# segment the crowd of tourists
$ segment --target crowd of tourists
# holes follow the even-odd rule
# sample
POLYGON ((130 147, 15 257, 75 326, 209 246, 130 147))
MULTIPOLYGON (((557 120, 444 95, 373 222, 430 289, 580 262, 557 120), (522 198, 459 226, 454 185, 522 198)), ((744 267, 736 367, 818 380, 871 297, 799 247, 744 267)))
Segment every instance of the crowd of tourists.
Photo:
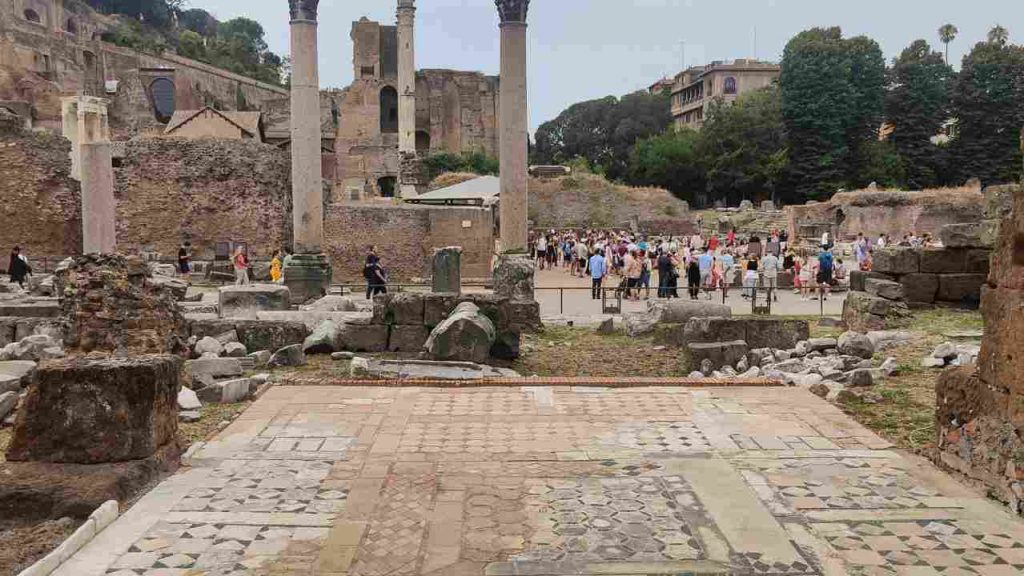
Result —
POLYGON ((792 275, 794 291, 807 300, 818 294, 827 299, 834 285, 847 281, 847 271, 843 259, 834 257, 832 241, 826 236, 818 250, 798 249, 790 245, 787 231, 772 231, 762 237, 756 234, 742 237, 733 232, 721 235, 698 232, 688 236, 648 236, 613 230, 551 230, 530 233, 529 250, 539 269, 560 269, 574 276, 591 278, 592 285, 591 298, 600 299, 603 288, 621 289, 625 298, 634 300, 649 299, 653 290, 657 298, 678 298, 682 287, 690 299, 713 298, 719 290, 723 299, 728 298, 732 287, 739 285, 742 299, 759 298, 758 294, 771 294, 777 301, 780 273, 787 272, 792 275))

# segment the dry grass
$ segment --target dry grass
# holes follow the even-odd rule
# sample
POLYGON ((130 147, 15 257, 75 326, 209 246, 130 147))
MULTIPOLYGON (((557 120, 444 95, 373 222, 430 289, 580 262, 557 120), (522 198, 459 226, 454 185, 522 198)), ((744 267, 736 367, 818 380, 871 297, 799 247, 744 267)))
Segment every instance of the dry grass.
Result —
POLYGON ((630 338, 620 331, 610 335, 599 335, 593 328, 548 327, 542 333, 524 335, 522 356, 509 366, 524 376, 590 376, 613 377, 638 376, 682 377, 688 375, 689 371, 678 349, 655 350, 652 337, 630 338))
POLYGON ((5 453, 11 441, 13 433, 13 428, 2 428, 0 431, 0 463, 5 463, 5 453))
POLYGON ((983 329, 981 313, 942 309, 915 313, 913 321, 909 329, 920 334, 913 341, 905 345, 879 353, 875 358, 878 363, 889 357, 895 357, 900 367, 897 375, 880 383, 873 389, 882 397, 880 402, 871 404, 860 401, 850 401, 843 405, 844 410, 858 421, 899 447, 917 451, 927 451, 935 439, 935 386, 940 370, 921 368, 921 360, 932 352, 937 345, 950 340, 945 334, 958 331, 983 329))
POLYGON ((428 184, 428 190, 432 191, 456 185, 480 177, 480 175, 472 173, 452 172, 447 172, 439 175, 428 184))
POLYGON ((670 214, 688 218, 689 214, 684 212, 682 202, 666 190, 655 188, 633 188, 612 183, 597 175, 589 174, 576 174, 571 176, 549 179, 531 178, 529 183, 530 209, 530 218, 538 228, 605 227, 626 226, 633 215, 638 216, 642 220, 664 219, 670 214))

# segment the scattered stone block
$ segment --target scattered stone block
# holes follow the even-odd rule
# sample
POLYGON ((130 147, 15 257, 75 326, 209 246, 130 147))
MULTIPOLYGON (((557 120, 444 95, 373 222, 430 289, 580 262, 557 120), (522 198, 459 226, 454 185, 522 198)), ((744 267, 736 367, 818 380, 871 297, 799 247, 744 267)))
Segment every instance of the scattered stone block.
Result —
POLYGON ((834 338, 816 338, 805 341, 807 342, 806 347, 809 352, 823 352, 832 349, 836 349, 838 345, 838 340, 834 338))
POLYGON ((920 260, 919 251, 909 248, 894 247, 874 251, 873 270, 883 274, 900 275, 920 272, 920 260))
POLYGON ((223 354, 225 357, 242 358, 247 355, 247 350, 245 346, 238 342, 230 342, 224 346, 223 354))
POLYGON ((862 387, 870 387, 875 385, 872 369, 859 369, 853 371, 848 375, 847 382, 848 385, 855 388, 862 387))
POLYGON ((0 393, 0 421, 1 421, 11 414, 18 404, 20 396, 19 392, 10 391, 6 392, 0 393))
POLYGON ((185 362, 185 371, 193 380, 206 376, 214 378, 219 378, 239 376, 243 373, 241 362, 236 358, 202 358, 185 362))
POLYGON ((284 347, 273 354, 267 366, 276 367, 296 367, 306 365, 306 358, 302 345, 294 345, 284 347))
POLYGON ((216 336, 231 330, 235 330, 238 336, 238 341, 245 346, 247 350, 277 350, 288 345, 302 344, 311 331, 304 323, 291 321, 248 320, 228 319, 206 319, 191 321, 189 327, 191 336, 199 338, 206 336, 216 336))
POLYGON ((495 294, 515 300, 522 300, 531 301, 535 300, 534 293, 534 279, 536 270, 534 261, 528 255, 514 255, 504 254, 499 256, 495 267, 493 277, 495 294))
POLYGON ((711 365, 713 370, 735 365, 741 358, 745 357, 749 350, 746 342, 742 341, 732 342, 694 343, 687 344, 686 351, 690 367, 699 366, 704 368, 707 363, 711 365))
POLYGON ((388 334, 388 325, 345 324, 340 325, 339 345, 340 349, 355 352, 379 353, 387 350, 388 334))
POLYGON ((871 271, 872 272, 867 272, 856 270, 849 271, 850 283, 850 290, 855 291, 864 292, 866 288, 866 283, 867 279, 872 278, 883 280, 894 280, 893 276, 871 271))
POLYGON ((461 261, 462 247, 447 247, 434 250, 432 265, 432 293, 461 293, 461 261))
POLYGON ((947 225, 942 227, 939 232, 939 237, 944 246, 948 248, 990 248, 995 245, 997 230, 996 223, 991 220, 984 220, 979 222, 947 225))
POLYGON ((394 352, 417 352, 422 351, 426 342, 432 331, 425 326, 396 325, 391 327, 387 350, 394 352))
POLYGON ((33 361, 5 361, 0 363, 0 392, 14 391, 18 391, 31 380, 35 373, 37 368, 37 363, 33 361))
POLYGON ((909 303, 926 304, 930 304, 934 303, 938 293, 939 281, 940 276, 932 274, 919 273, 921 274, 910 274, 906 275, 901 278, 901 284, 905 301, 909 303))
POLYGON ((193 423, 201 421, 201 413, 198 411, 180 411, 179 414, 179 422, 184 423, 193 423))
POLYGON ((849 292, 844 302, 843 313, 843 320, 850 329, 860 332, 877 331, 899 326, 904 324, 911 314, 909 309, 905 303, 889 300, 871 295, 865 292, 849 292))
POLYGON ((400 325, 424 325, 425 299, 423 293, 416 293, 404 292, 400 293, 378 295, 374 297, 373 324, 400 325))
POLYGON ((939 276, 939 288, 937 296, 938 301, 964 303, 970 305, 976 305, 980 303, 982 286, 986 283, 987 276, 983 274, 952 274, 939 276))
POLYGON ((226 404, 241 402, 250 396, 250 379, 246 378, 239 379, 216 382, 212 385, 200 390, 197 395, 202 402, 226 404))
POLYGON ((840 354, 852 356, 865 359, 869 359, 873 357, 875 352, 875 347, 870 338, 865 334, 850 331, 841 335, 837 343, 837 348, 840 354))
POLYGON ((605 335, 609 335, 614 334, 615 329, 614 326, 614 319, 610 317, 601 322, 599 326, 596 331, 599 334, 605 335))
POLYGON ((361 310, 350 297, 346 296, 332 295, 328 295, 308 305, 300 307, 304 311, 337 312, 354 312, 361 310))
POLYGON ((272 355, 269 351, 265 350, 254 352, 247 355, 248 358, 252 359, 254 367, 263 367, 267 365, 272 355))
POLYGON ((428 354, 435 360, 458 360, 482 363, 486 362, 496 339, 496 330, 494 324, 475 304, 464 302, 457 307, 448 318, 436 327, 430 334, 424 346, 428 354))
POLYGON ((309 354, 330 354, 340 349, 341 341, 341 328, 334 322, 330 320, 326 320, 319 325, 305 340, 303 346, 304 353, 309 354))
POLYGON ((40 368, 34 381, 29 387, 25 402, 18 416, 7 457, 8 461, 26 461, 92 464, 144 459, 154 455, 161 446, 176 442, 177 422, 177 396, 179 388, 180 357, 169 356, 142 356, 130 358, 76 359, 52 362, 40 368))
POLYGON ((182 387, 178 394, 177 400, 178 406, 181 410, 198 410, 203 406, 195 391, 185 387, 182 387))
POLYGON ((869 294, 890 300, 903 300, 904 296, 903 286, 899 283, 893 281, 869 278, 865 282, 865 291, 869 294))
POLYGON ((217 356, 221 355, 224 349, 222 344, 216 338, 210 337, 204 337, 197 342, 194 348, 195 355, 202 357, 203 355, 210 354, 217 356))
POLYGON ((424 325, 432 329, 442 322, 452 312, 459 302, 457 296, 453 294, 430 293, 424 295, 424 325))
POLYGON ((331 359, 337 361, 350 360, 356 357, 353 352, 345 351, 337 352, 331 354, 331 359))
POLYGON ((257 311, 287 311, 291 309, 291 293, 287 286, 272 284, 259 284, 246 286, 226 286, 219 289, 219 308, 222 318, 255 318, 257 311))

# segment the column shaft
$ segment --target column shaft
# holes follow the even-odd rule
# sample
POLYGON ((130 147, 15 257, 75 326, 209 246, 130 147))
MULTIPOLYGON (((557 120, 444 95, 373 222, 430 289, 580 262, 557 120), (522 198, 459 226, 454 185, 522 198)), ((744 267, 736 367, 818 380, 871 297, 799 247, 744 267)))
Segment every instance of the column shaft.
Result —
POLYGON ((317 56, 317 22, 308 20, 292 20, 291 26, 292 83, 291 90, 291 134, 294 242, 294 251, 298 254, 317 254, 322 251, 323 237, 323 204, 319 86, 317 56))
POLYGON ((81 144, 80 158, 83 247, 83 254, 98 253, 116 253, 116 203, 114 195, 114 182, 110 142, 94 142, 81 144))
POLYGON ((525 252, 527 248, 528 194, 528 131, 526 62, 527 54, 527 25, 523 22, 503 22, 501 27, 500 104, 499 116, 500 132, 500 223, 502 247, 503 252, 525 252))

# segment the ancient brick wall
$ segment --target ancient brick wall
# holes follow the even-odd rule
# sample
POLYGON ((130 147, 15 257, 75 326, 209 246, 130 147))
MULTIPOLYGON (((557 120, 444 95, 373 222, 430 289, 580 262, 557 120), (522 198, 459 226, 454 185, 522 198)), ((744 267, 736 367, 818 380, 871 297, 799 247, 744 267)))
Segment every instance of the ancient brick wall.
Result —
POLYGON ((17 118, 3 117, 0 122, 0 217, 3 221, 0 231, 0 253, 4 259, 0 268, 7 269, 6 256, 15 245, 20 245, 34 266, 42 264, 42 259, 62 256, 76 253, 81 250, 80 188, 78 183, 70 178, 70 142, 58 136, 45 133, 24 132, 17 118))
POLYGON ((1024 512, 1024 355, 1024 219, 1024 189, 1015 189, 1013 213, 1001 223, 999 239, 993 254, 988 282, 982 294, 982 310, 985 321, 985 334, 977 368, 964 368, 948 371, 941 376, 937 388, 937 418, 939 458, 943 464, 985 484, 993 494, 1009 503, 1017 513, 1024 512))
POLYGON ((269 258, 273 251, 290 245, 292 237, 290 159, 286 151, 250 140, 226 141, 193 141, 174 139, 149 139, 129 142, 126 147, 126 157, 116 172, 115 194, 118 205, 118 249, 124 253, 143 251, 160 253, 164 258, 174 258, 183 239, 191 240, 196 259, 213 259, 215 244, 220 241, 247 242, 252 257, 269 258))
POLYGON ((490 209, 361 204, 334 204, 329 206, 325 219, 326 250, 330 256, 336 282, 363 282, 362 272, 367 249, 375 244, 392 281, 407 281, 413 278, 429 278, 433 249, 456 245, 463 247, 462 270, 463 279, 490 277, 490 263, 494 247, 494 215, 490 209))
POLYGON ((914 192, 884 191, 862 191, 837 194, 828 202, 786 207, 790 238, 819 237, 825 231, 830 231, 838 240, 853 240, 859 232, 874 237, 886 233, 897 241, 907 233, 930 234, 937 239, 939 230, 949 224, 977 222, 983 218, 985 199, 980 189, 974 188, 955 189, 914 192))

